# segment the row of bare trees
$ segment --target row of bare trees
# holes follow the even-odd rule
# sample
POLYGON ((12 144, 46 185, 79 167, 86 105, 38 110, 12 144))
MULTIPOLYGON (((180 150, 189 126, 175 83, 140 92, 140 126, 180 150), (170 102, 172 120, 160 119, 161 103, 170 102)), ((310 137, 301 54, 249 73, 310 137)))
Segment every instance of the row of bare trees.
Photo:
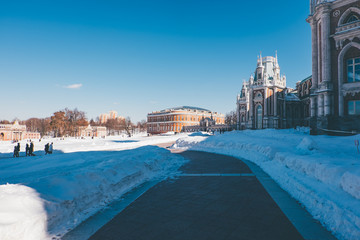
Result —
MULTIPOLYGON (((80 127, 89 125, 94 126, 103 126, 107 127, 108 134, 118 134, 125 131, 128 135, 132 135, 135 129, 142 131, 146 131, 146 121, 144 120, 136 124, 132 123, 129 117, 125 119, 109 119, 106 123, 100 124, 98 120, 94 121, 92 118, 89 122, 86 117, 86 113, 77 109, 78 108, 72 109, 65 108, 65 109, 55 112, 51 117, 45 118, 31 118, 27 120, 23 121, 19 121, 20 124, 26 125, 28 131, 35 132, 39 132, 43 136, 47 135, 51 135, 55 137, 72 136, 76 137, 79 131, 80 127)), ((2 120, 0 123, 5 124, 9 124, 10 122, 6 120, 2 120)))

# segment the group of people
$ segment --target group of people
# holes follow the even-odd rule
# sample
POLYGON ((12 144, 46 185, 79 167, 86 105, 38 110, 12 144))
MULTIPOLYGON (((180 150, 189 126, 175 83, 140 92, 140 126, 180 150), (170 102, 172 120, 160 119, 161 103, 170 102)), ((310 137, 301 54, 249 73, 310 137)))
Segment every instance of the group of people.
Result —
MULTIPOLYGON (((26 152, 26 156, 35 156, 34 151, 34 146, 33 142, 30 142, 30 146, 27 142, 25 149, 26 152)), ((18 144, 14 146, 14 150, 13 157, 19 157, 20 155, 19 156, 20 150, 20 143, 18 143, 18 144)))
POLYGON ((53 150, 53 143, 49 144, 48 142, 45 146, 45 150, 44 148, 45 152, 45 156, 47 154, 52 154, 53 150))
POLYGON ((14 150, 13 157, 19 157, 20 147, 20 143, 18 143, 18 144, 14 146, 14 150))
POLYGON ((28 143, 26 145, 26 149, 25 147, 26 152, 26 156, 35 156, 34 152, 33 154, 34 150, 34 146, 33 142, 30 142, 30 147, 28 143))
MULTIPOLYGON (((31 140, 30 142, 30 146, 27 142, 26 145, 25 149, 26 153, 26 156, 35 156, 34 151, 34 144, 31 140)), ((45 155, 48 154, 52 154, 53 150, 53 143, 49 144, 48 142, 45 146, 45 155)), ((14 150, 13 157, 19 157, 20 149, 20 143, 18 143, 18 144, 14 146, 14 150)))

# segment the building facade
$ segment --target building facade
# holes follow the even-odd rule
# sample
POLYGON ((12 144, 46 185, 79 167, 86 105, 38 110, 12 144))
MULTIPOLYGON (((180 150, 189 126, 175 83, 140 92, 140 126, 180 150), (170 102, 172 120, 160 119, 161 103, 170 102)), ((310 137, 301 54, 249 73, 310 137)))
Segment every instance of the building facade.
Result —
POLYGON ((19 141, 27 139, 39 139, 41 138, 40 133, 36 132, 28 132, 26 129, 26 125, 20 125, 17 120, 16 122, 15 120, 14 124, 0 124, 0 141, 19 141))
POLYGON ((87 127, 85 126, 79 127, 78 134, 78 136, 83 137, 105 137, 107 133, 107 131, 106 127, 100 126, 92 126, 88 125, 87 127))
POLYGON ((225 124, 225 119, 224 115, 216 112, 212 112, 209 110, 201 108, 185 106, 181 107, 171 108, 159 111, 153 112, 148 114, 147 119, 147 132, 150 134, 159 134, 169 132, 173 132, 178 133, 185 130, 184 129, 185 126, 191 126, 198 125, 200 121, 204 118, 209 118, 214 120, 216 124, 225 124))
POLYGON ((277 53, 275 57, 270 56, 266 57, 258 57, 256 70, 249 80, 243 82, 241 93, 237 98, 237 129, 251 129, 274 128, 278 128, 283 125, 283 121, 280 117, 280 113, 282 106, 280 102, 278 102, 279 93, 283 92, 286 88, 286 77, 280 75, 280 68, 278 62, 277 53))
POLYGON ((310 99, 311 105, 310 116, 311 134, 321 134, 329 132, 360 132, 360 0, 310 0, 310 14, 307 21, 311 26, 312 34, 312 85, 310 91, 310 99))

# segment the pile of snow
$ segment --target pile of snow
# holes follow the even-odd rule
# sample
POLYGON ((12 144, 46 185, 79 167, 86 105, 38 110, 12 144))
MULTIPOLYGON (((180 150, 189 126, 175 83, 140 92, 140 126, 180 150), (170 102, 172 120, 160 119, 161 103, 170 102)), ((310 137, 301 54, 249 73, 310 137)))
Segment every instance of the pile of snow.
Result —
POLYGON ((317 144, 312 139, 308 137, 304 137, 302 141, 297 145, 296 149, 301 152, 305 154, 310 153, 311 153, 311 151, 318 149, 317 144))
POLYGON ((0 239, 48 239, 47 231, 47 216, 44 208, 44 204, 38 193, 33 189, 22 185, 14 184, 0 185, 0 239))
MULTIPOLYGON (((177 173, 177 169, 185 162, 184 158, 165 149, 149 145, 175 141, 174 137, 155 136, 151 137, 96 139, 68 139, 55 141, 50 139, 35 143, 36 149, 34 157, 11 158, 12 143, 1 143, 0 149, 10 149, 0 153, 0 221, 0 239, 11 240, 34 239, 38 240, 49 239, 55 236, 60 236, 80 223, 93 214, 135 187, 147 181, 164 179, 177 173), (47 141, 54 141, 54 154, 44 156, 42 150, 47 141)), ((21 142, 21 147, 25 147, 25 142, 21 142)), ((178 134, 177 138, 185 136, 178 134)), ((21 152, 22 157, 25 152, 21 152)))
POLYGON ((360 135, 345 137, 321 136, 309 136, 306 128, 297 129, 279 130, 270 129, 254 131, 250 130, 229 132, 204 139, 200 142, 191 136, 178 140, 179 144, 172 147, 180 145, 182 149, 189 148, 193 150, 197 150, 229 155, 249 160, 257 164, 266 172, 285 190, 306 207, 311 214, 331 231, 340 239, 360 239, 360 156, 355 148, 354 140, 360 139, 360 135))
POLYGON ((207 137, 213 135, 207 132, 193 132, 195 133, 191 133, 187 136, 191 136, 189 137, 194 136, 203 136, 207 137))
POLYGON ((196 133, 192 133, 187 136, 177 139, 175 143, 169 148, 172 149, 181 149, 185 150, 197 144, 202 141, 206 140, 210 135, 209 133, 197 132, 196 133))

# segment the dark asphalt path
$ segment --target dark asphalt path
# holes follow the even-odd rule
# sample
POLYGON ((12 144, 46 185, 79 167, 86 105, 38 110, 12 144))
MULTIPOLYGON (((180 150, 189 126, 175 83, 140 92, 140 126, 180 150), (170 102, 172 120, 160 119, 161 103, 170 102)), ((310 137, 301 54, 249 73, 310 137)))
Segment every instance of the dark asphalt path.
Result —
POLYGON ((119 239, 123 240, 180 239, 184 240, 191 239, 201 240, 220 239, 249 239, 253 240, 260 239, 274 239, 278 240, 285 239, 295 240, 303 238, 283 213, 250 170, 245 164, 238 159, 222 155, 200 152, 188 151, 180 154, 191 161, 180 169, 185 173, 176 179, 168 180, 162 182, 150 189, 94 234, 90 239, 97 240, 119 239))

